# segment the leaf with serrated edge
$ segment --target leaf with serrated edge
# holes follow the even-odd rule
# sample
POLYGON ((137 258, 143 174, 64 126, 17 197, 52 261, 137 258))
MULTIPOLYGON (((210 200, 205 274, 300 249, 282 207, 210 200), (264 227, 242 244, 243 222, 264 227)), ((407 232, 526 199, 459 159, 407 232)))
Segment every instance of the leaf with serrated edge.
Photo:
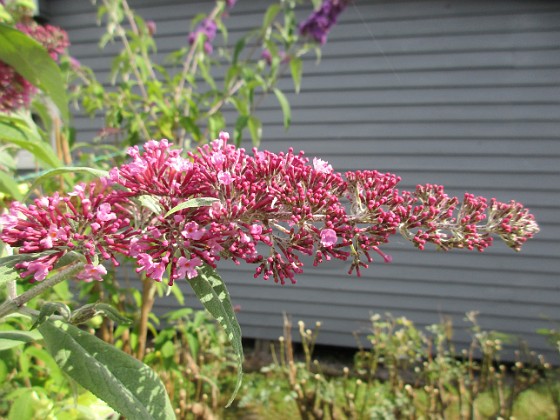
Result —
POLYGON ((228 291, 223 281, 216 271, 208 266, 203 266, 199 271, 199 275, 188 282, 203 305, 225 330, 227 338, 230 341, 238 359, 237 364, 238 373, 236 386, 231 397, 226 406, 230 406, 240 388, 243 374, 242 369, 243 357, 244 359, 241 337, 242 337, 241 330, 231 303, 228 291))
POLYGON ((219 201, 217 198, 207 197, 201 197, 199 198, 193 198, 186 201, 174 207, 167 212, 164 217, 166 218, 171 215, 181 210, 188 208, 193 208, 205 206, 211 206, 214 202, 219 201))
POLYGON ((156 373, 143 363, 109 344, 88 333, 68 324, 58 321, 47 321, 39 327, 47 348, 63 371, 126 418, 131 420, 174 419, 175 415, 164 386, 156 373))

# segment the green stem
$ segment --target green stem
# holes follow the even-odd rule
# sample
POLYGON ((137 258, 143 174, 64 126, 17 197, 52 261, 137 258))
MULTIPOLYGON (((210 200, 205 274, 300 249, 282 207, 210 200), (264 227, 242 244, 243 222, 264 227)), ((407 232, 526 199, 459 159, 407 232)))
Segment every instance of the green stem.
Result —
POLYGON ((19 311, 23 305, 35 297, 36 297, 48 289, 63 281, 68 280, 83 270, 85 264, 82 262, 78 262, 68 266, 49 278, 37 284, 36 286, 20 295, 12 298, 8 297, 0 306, 0 319, 12 313, 19 311))

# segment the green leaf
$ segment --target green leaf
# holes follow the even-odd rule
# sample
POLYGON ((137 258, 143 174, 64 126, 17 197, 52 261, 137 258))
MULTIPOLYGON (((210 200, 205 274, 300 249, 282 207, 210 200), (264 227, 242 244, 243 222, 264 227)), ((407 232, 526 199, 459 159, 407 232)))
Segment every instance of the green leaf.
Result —
POLYGON ((62 162, 58 158, 50 145, 42 140, 35 127, 31 127, 32 121, 22 118, 8 117, 3 114, 0 118, 0 141, 14 144, 30 152, 38 160, 50 167, 58 167, 62 166, 62 162))
POLYGON ((300 58, 292 58, 290 61, 290 68, 293 81, 294 82, 295 92, 298 93, 300 92, 301 82, 303 67, 302 59, 300 58))
POLYGON ((66 321, 70 318, 71 312, 69 308, 66 304, 59 302, 46 302, 41 308, 38 316, 31 328, 31 330, 34 330, 45 322, 53 315, 58 312, 66 321))
POLYGON ((211 206, 214 202, 219 201, 217 198, 209 197, 200 197, 198 198, 193 198, 186 201, 174 207, 167 212, 164 217, 166 218, 171 215, 177 212, 187 208, 195 208, 205 206, 211 206))
POLYGON ((268 8, 264 15, 263 20, 262 29, 263 33, 266 32, 271 25, 278 14, 282 9, 281 5, 279 4, 273 4, 268 7, 268 8))
POLYGON ((234 142, 237 147, 241 147, 243 129, 246 127, 249 120, 249 117, 245 115, 241 115, 237 118, 234 130, 234 142))
POLYGON ((246 37, 241 37, 236 43, 234 49, 232 61, 232 65, 234 66, 237 64, 239 57, 240 54, 244 48, 246 44, 246 37))
POLYGON ((72 314, 69 320, 70 324, 76 325, 87 322, 92 318, 98 315, 105 316, 111 320, 120 324, 128 325, 131 324, 131 320, 123 316, 117 309, 110 305, 103 303, 94 303, 90 304, 87 304, 75 310, 72 314))
POLYGON ((195 142, 199 142, 202 138, 202 135, 200 129, 192 117, 185 116, 180 118, 179 123, 191 136, 195 142))
POLYGON ((158 201, 154 196, 148 195, 143 195, 138 197, 138 200, 143 207, 145 207, 150 210, 154 213, 158 215, 162 213, 163 209, 158 201))
POLYGON ((260 143, 261 137, 262 139, 262 122, 258 118, 254 116, 250 116, 248 122, 248 126, 252 141, 253 146, 258 147, 260 143))
POLYGON ((41 334, 37 331, 0 331, 0 351, 12 348, 23 344, 41 339, 41 334))
POLYGON ((291 121, 291 110, 290 105, 286 97, 282 92, 282 91, 277 88, 274 88, 273 90, 280 105, 282 109, 283 115, 284 125, 285 129, 288 129, 290 125, 291 121))
POLYGON ((174 419, 175 415, 164 386, 154 371, 141 362, 92 335, 73 326, 59 321, 46 321, 39 329, 44 338, 47 348, 61 369, 81 385, 93 393, 126 418, 142 420, 155 419, 174 419))
POLYGON ((46 180, 55 176, 73 173, 71 174, 80 173, 91 175, 95 177, 101 177, 108 176, 108 171, 86 167, 62 167, 53 169, 47 171, 35 179, 30 190, 31 191, 46 180))
POLYGON ((234 312, 230 299, 229 294, 223 281, 216 271, 208 266, 204 266, 199 271, 199 275, 188 281, 201 303, 223 328, 237 356, 237 368, 238 372, 236 386, 231 397, 226 406, 231 405, 241 385, 243 373, 242 371, 243 355, 243 350, 241 338, 241 330, 234 312))
POLYGON ((18 183, 14 180, 13 176, 7 174, 6 172, 0 171, 0 192, 4 193, 12 197, 18 201, 22 201, 23 197, 19 189, 18 183))
POLYGON ((39 43, 25 34, 11 27, 4 24, 0 24, 0 59, 11 66, 26 79, 39 88, 48 95, 58 108, 64 121, 68 121, 69 116, 68 105, 64 80, 57 64, 50 56, 46 49, 39 43))

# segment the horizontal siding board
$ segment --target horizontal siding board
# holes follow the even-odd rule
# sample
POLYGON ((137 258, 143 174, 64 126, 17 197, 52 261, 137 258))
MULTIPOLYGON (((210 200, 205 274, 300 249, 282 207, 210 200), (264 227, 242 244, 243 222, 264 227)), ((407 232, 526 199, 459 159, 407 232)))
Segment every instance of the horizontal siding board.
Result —
MULTIPOLYGON (((557 37, 560 31, 560 29, 524 34, 496 34, 491 37, 485 34, 452 35, 444 37, 420 36, 414 35, 409 38, 383 39, 372 42, 371 38, 346 40, 334 39, 325 47, 322 55, 323 59, 335 59, 357 54, 351 52, 356 50, 367 56, 415 56, 427 54, 443 55, 468 53, 493 52, 499 52, 517 54, 527 54, 533 51, 558 51, 557 37)), ((80 55, 86 60, 90 57, 99 57, 100 49, 97 38, 103 29, 96 26, 78 28, 80 35, 88 39, 80 41, 80 36, 72 40, 72 45, 80 50, 80 55)), ((156 39, 159 45, 157 58, 159 62, 175 49, 179 45, 186 45, 188 29, 178 21, 176 25, 182 28, 181 33, 166 34, 162 31, 157 32, 156 39)), ((83 61, 97 70, 104 67, 109 57, 102 57, 100 62, 91 61, 83 61)), ((113 54, 119 50, 118 43, 109 43, 103 48, 103 52, 113 54)), ((223 41, 219 36, 214 44, 219 47, 224 47, 223 41)), ((229 45, 234 45, 239 36, 230 36, 229 45)))
MULTIPOLYGON (((316 269, 309 268, 295 286, 279 287, 253 277, 252 267, 224 263, 220 270, 229 287, 234 303, 241 304, 240 321, 247 337, 275 338, 281 334, 282 311, 310 322, 323 321, 320 343, 354 346, 353 330, 367 331, 369 313, 390 311, 396 315, 405 314, 423 328, 449 314, 458 326, 458 341, 468 343, 464 312, 480 310, 480 323, 486 328, 520 334, 537 350, 552 355, 553 351, 534 330, 560 323, 559 301, 560 245, 560 193, 560 4, 549 1, 463 1, 412 0, 359 2, 347 10, 329 36, 320 65, 310 56, 305 59, 302 93, 295 96, 292 81, 285 77, 279 82, 292 104, 292 128, 285 132, 276 98, 265 97, 258 114, 264 125, 263 147, 277 152, 291 147, 328 160, 337 170, 376 169, 402 176, 401 189, 413 189, 417 183, 445 184, 447 193, 460 196, 466 191, 506 201, 516 199, 531 207, 543 231, 518 254, 501 243, 483 253, 456 251, 445 254, 430 249, 422 253, 398 237, 382 249, 393 256, 393 264, 374 263, 361 279, 347 276, 348 263, 332 262, 316 269)), ((51 0, 49 4, 52 21, 69 29, 73 53, 83 64, 94 66, 99 79, 107 84, 110 55, 119 49, 118 43, 101 52, 96 44, 103 29, 96 26, 92 6, 83 1, 51 0)), ((186 42, 189 18, 212 7, 206 2, 133 0, 132 5, 147 19, 154 19, 158 25, 159 60, 186 42)), ((265 2, 238 2, 227 22, 232 42, 261 20, 265 2)), ((75 114, 79 141, 93 139, 103 123, 75 114)), ((170 297, 156 302, 156 314, 178 307, 170 297)), ((224 112, 231 126, 234 116, 230 107, 224 112)), ((309 8, 300 10, 300 18, 309 14, 309 8)), ((216 71, 218 84, 224 80, 216 71)))

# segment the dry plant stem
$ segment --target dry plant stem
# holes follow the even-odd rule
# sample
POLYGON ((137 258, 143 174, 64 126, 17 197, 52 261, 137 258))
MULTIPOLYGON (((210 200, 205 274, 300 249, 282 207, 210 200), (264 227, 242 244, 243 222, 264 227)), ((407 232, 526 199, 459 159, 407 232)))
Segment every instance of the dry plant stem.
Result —
POLYGON ((11 280, 9 281, 8 281, 6 286, 7 290, 7 300, 12 300, 17 297, 17 287, 16 280, 11 280))
POLYGON ((142 275, 142 282, 143 286, 142 291, 142 304, 139 322, 138 341, 138 345, 136 357, 138 360, 142 360, 145 356, 148 327, 148 319, 154 304, 155 298, 156 285, 153 280, 149 279, 142 275))
POLYGON ((77 262, 66 267, 56 274, 44 280, 31 289, 18 296, 11 299, 9 298, 0 305, 0 318, 4 317, 12 313, 17 312, 29 301, 55 285, 73 277, 82 271, 85 264, 82 262, 77 262))

